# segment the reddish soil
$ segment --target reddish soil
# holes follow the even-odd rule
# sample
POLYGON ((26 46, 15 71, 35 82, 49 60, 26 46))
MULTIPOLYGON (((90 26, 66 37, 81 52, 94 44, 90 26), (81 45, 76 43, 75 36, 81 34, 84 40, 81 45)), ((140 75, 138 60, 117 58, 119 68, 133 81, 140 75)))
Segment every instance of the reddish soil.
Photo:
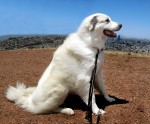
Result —
MULTIPOLYGON (((103 124, 150 124, 150 57, 135 57, 127 55, 122 55, 106 54, 105 59, 104 70, 104 78, 106 83, 106 87, 109 94, 117 99, 117 101, 111 104, 105 101, 104 98, 98 95, 96 97, 98 106, 106 111, 106 114, 100 117, 100 122, 103 124)), ((86 108, 85 104, 81 101, 79 97, 75 96, 69 96, 65 102, 65 106, 72 107, 75 111, 75 115, 69 116, 62 114, 49 114, 33 115, 25 111, 21 108, 17 106, 13 103, 7 100, 5 94, 9 84, 15 86, 17 81, 24 82, 28 86, 32 86, 36 85, 41 75, 50 62, 51 61, 54 50, 50 49, 42 49, 40 50, 29 50, 7 51, 1 51, 0 54, 0 123, 3 124, 62 124, 83 124, 88 123, 85 117, 86 112, 86 108)), ((96 117, 97 116, 93 115, 93 120, 96 121, 96 117)))

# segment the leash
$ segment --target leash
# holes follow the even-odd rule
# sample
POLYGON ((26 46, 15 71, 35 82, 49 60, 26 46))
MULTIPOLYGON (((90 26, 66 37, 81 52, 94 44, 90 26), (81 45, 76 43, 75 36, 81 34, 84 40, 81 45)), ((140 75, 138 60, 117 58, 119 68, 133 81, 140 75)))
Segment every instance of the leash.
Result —
MULTIPOLYGON (((85 117, 89 122, 89 124, 92 124, 93 120, 92 122, 92 99, 93 91, 94 87, 93 89, 93 84, 95 80, 96 71, 97 67, 97 61, 99 53, 99 49, 97 49, 97 53, 95 57, 95 64, 94 62, 95 65, 92 71, 92 73, 91 78, 89 83, 90 83, 89 93, 88 106, 88 110, 86 114, 86 117, 85 117)), ((100 116, 98 115, 96 124, 99 124, 100 118, 100 116)), ((103 50, 104 49, 100 50, 103 51, 103 50)))

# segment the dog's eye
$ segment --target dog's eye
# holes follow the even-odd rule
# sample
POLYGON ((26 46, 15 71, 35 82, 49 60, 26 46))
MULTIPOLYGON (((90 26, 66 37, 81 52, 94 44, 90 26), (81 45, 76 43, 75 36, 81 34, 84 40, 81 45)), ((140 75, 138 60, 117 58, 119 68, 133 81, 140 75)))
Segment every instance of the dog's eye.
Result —
POLYGON ((104 21, 108 23, 111 21, 108 19, 108 18, 104 21))

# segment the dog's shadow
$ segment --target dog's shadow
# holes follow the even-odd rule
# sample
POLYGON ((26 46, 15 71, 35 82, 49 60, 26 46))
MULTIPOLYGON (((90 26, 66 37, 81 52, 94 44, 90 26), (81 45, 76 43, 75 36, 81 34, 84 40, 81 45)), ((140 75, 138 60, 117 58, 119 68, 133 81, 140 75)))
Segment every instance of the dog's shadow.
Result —
MULTIPOLYGON (((84 111, 87 111, 87 105, 83 102, 79 96, 75 95, 69 95, 66 99, 63 105, 63 106, 73 108, 71 109, 76 109, 84 111)), ((110 96, 112 97, 116 99, 116 100, 115 102, 111 102, 111 103, 107 101, 106 101, 104 97, 100 95, 96 95, 96 102, 99 108, 104 109, 106 109, 104 108, 110 105, 114 105, 117 104, 115 105, 120 104, 127 104, 129 101, 122 99, 116 98, 118 97, 110 96)))

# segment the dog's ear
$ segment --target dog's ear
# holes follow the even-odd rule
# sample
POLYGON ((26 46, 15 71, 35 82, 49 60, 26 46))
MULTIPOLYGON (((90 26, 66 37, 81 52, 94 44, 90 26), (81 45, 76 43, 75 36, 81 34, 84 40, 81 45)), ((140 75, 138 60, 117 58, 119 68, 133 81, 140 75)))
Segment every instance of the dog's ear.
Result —
POLYGON ((94 16, 91 20, 89 25, 88 28, 89 31, 93 31, 94 30, 97 23, 98 22, 97 17, 98 16, 94 16))

